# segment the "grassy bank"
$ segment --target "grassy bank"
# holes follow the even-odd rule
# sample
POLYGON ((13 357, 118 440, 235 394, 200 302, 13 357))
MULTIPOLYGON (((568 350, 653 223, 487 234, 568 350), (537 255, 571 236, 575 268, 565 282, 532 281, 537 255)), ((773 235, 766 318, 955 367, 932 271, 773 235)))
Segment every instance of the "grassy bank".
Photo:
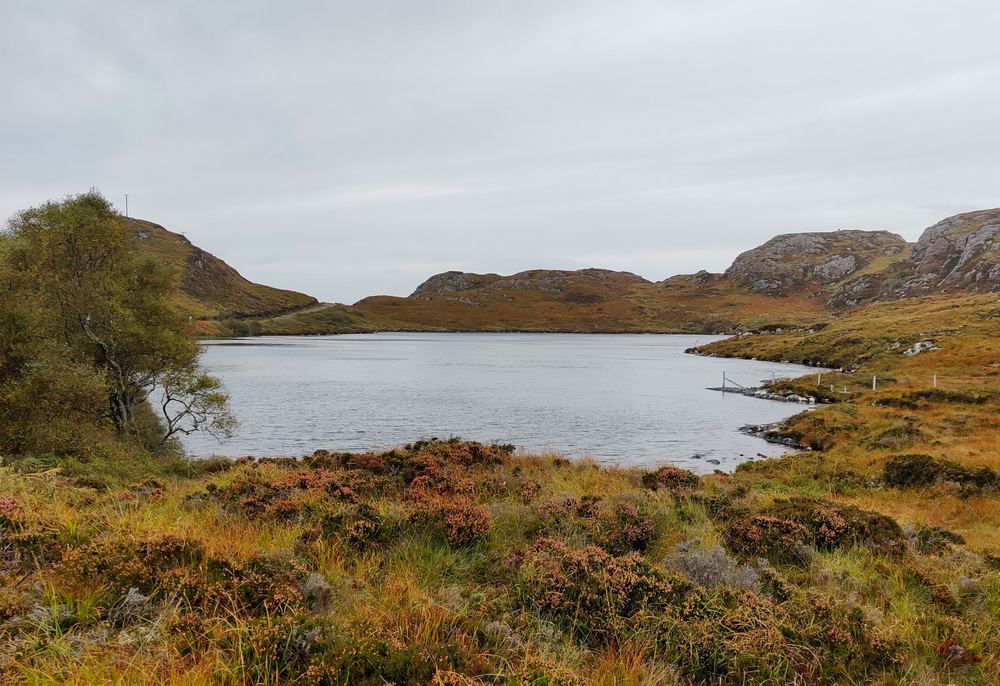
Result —
MULTIPOLYGON (((995 420, 1000 413, 1000 302, 995 295, 915 299, 875 305, 806 329, 744 335, 700 347, 703 354, 814 363, 843 368, 843 372, 779 383, 778 388, 837 402, 790 419, 779 432, 817 451, 810 455, 758 464, 750 469, 786 489, 799 488, 803 481, 824 483, 833 490, 847 477, 862 485, 876 478, 890 459, 901 454, 925 455, 939 464, 956 464, 967 470, 1000 467, 1000 428, 995 420)), ((950 476, 928 477, 919 488, 885 493, 864 488, 846 489, 855 503, 890 514, 956 530, 979 548, 1000 547, 1000 504, 994 491, 971 492, 964 486, 968 479, 955 470, 950 476)))

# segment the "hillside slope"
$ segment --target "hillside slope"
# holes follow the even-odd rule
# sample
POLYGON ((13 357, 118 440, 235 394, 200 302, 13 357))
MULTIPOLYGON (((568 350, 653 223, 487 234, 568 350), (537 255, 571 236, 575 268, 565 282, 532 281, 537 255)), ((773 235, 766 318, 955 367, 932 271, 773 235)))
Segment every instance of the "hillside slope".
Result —
POLYGON ((816 291, 857 273, 881 258, 898 256, 906 251, 908 245, 902 237, 885 231, 847 231, 802 233, 779 235, 760 246, 739 255, 725 273, 726 277, 756 293, 769 294, 783 294, 794 291, 816 291))
POLYGON ((945 219, 926 229, 904 259, 897 259, 877 270, 865 270, 846 279, 833 290, 828 303, 834 306, 851 306, 876 300, 890 300, 946 292, 994 292, 1000 290, 1000 209, 988 209, 960 214, 945 219))
POLYGON ((152 222, 136 219, 126 219, 126 224, 139 240, 142 249, 174 266, 179 274, 181 296, 177 304, 183 311, 196 319, 218 319, 267 316, 280 314, 317 304, 316 299, 305 294, 254 283, 246 279, 224 261, 192 244, 187 238, 152 222))
POLYGON ((761 324, 774 321, 804 322, 817 314, 817 306, 798 294, 777 299, 749 292, 719 278, 677 277, 656 284, 630 273, 595 269, 573 270, 534 270, 506 276, 449 272, 429 278, 408 297, 370 296, 353 305, 357 310, 394 320, 406 328, 481 331, 638 332, 706 332, 729 331, 742 323, 761 324))

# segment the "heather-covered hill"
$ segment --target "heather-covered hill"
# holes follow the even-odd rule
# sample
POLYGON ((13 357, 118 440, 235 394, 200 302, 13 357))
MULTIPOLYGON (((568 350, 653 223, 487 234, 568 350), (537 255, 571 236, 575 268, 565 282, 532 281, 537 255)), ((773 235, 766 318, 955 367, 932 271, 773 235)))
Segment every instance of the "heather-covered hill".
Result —
POLYGON ((819 306, 796 294, 777 299, 747 291, 724 279, 703 279, 698 276, 677 277, 655 284, 631 273, 595 269, 573 270, 532 270, 508 276, 448 272, 429 278, 408 297, 371 296, 353 305, 357 310, 397 321, 405 329, 485 331, 636 332, 727 332, 742 324, 759 325, 775 321, 804 322, 817 314, 819 306))
POLYGON ((127 219, 126 224, 139 241, 141 248, 174 266, 178 272, 181 294, 178 304, 183 311, 197 319, 219 319, 275 315, 316 304, 316 299, 305 294, 250 282, 224 261, 194 245, 183 235, 170 231, 159 225, 145 220, 127 219))

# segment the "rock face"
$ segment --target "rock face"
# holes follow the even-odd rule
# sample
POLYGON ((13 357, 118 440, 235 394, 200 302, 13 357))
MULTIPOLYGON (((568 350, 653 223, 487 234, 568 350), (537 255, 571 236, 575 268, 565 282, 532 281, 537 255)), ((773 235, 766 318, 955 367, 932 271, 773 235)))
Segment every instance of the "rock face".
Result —
POLYGON ((410 297, 426 298, 435 295, 439 295, 476 288, 489 281, 491 276, 495 277, 495 275, 480 275, 457 271, 448 271, 430 277, 416 288, 410 297))
POLYGON ((970 293, 1000 291, 1000 208, 959 214, 941 221, 925 230, 907 258, 898 261, 882 270, 863 274, 838 285, 826 303, 833 307, 849 307, 875 300, 887 300, 945 292, 965 291, 970 293))
POLYGON ((943 291, 963 290, 971 292, 1000 291, 1000 208, 959 214, 941 221, 926 229, 914 247, 906 265, 907 269, 901 284, 893 289, 890 295, 900 297, 943 291))
POLYGON ((779 235, 760 246, 741 254, 725 272, 726 277, 756 293, 775 295, 785 295, 792 291, 813 287, 823 287, 844 279, 868 266, 875 258, 897 255, 908 246, 901 236, 885 231, 848 230, 823 233, 800 233, 779 235))

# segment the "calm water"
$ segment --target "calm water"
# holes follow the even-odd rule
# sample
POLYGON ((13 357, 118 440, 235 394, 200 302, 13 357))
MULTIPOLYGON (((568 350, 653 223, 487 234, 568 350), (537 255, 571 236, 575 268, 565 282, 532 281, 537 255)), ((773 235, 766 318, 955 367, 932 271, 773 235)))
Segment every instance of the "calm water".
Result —
POLYGON ((317 449, 358 450, 393 447, 423 437, 456 435, 481 441, 511 443, 529 451, 555 451, 572 456, 591 456, 600 463, 645 466, 670 462, 698 471, 729 470, 746 459, 779 454, 785 449, 737 432, 740 425, 776 421, 802 410, 801 405, 760 400, 705 390, 721 384, 722 373, 747 386, 772 376, 800 375, 812 370, 796 365, 709 358, 683 354, 686 348, 716 339, 710 336, 668 335, 472 334, 386 334, 319 337, 274 337, 206 342, 203 364, 224 382, 240 425, 236 437, 221 444, 209 436, 189 436, 185 445, 193 455, 301 455, 317 449))

